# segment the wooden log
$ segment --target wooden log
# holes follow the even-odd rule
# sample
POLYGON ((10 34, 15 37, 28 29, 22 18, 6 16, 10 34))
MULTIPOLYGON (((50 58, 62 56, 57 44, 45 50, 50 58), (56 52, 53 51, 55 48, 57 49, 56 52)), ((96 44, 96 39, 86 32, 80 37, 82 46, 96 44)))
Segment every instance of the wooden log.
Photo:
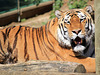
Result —
POLYGON ((0 73, 3 73, 1 72, 6 71, 10 73, 12 72, 13 73, 18 72, 22 73, 20 72, 24 73, 22 72, 30 73, 34 73, 32 72, 36 73, 34 72, 38 73, 42 73, 40 72, 45 73, 53 73, 51 72, 58 73, 85 73, 86 71, 83 65, 78 63, 69 62, 57 61, 27 61, 29 62, 22 63, 12 64, 0 65, 0 73))
POLYGON ((43 72, 33 71, 29 72, 25 71, 24 72, 18 71, 13 72, 11 71, 1 71, 0 69, 0 75, 97 75, 94 73, 71 73, 59 72, 43 72))

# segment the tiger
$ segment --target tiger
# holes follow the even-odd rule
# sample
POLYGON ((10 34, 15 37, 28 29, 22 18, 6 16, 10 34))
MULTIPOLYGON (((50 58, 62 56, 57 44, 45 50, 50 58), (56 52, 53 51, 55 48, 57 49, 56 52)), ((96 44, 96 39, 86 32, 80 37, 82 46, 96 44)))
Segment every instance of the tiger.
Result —
POLYGON ((50 21, 47 22, 47 24, 38 28, 36 28, 25 26, 13 26, 5 28, 0 30, 0 63, 3 64, 10 64, 24 62, 31 60, 40 60, 57 61, 67 61, 74 62, 78 63, 83 64, 86 69, 86 72, 95 72, 95 61, 94 54, 95 50, 94 49, 94 45, 93 41, 94 37, 95 27, 92 19, 89 13, 84 9, 70 9, 72 10, 62 11, 56 10, 55 13, 56 17, 50 21))

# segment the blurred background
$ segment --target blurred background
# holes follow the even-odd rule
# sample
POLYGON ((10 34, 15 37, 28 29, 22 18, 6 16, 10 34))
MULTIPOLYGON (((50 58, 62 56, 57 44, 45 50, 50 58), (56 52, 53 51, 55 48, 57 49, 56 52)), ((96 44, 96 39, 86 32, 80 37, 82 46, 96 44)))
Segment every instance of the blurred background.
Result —
POLYGON ((34 27, 38 27, 44 25, 50 20, 53 18, 55 18, 55 16, 54 12, 57 10, 65 11, 69 9, 78 9, 82 8, 81 9, 87 6, 87 5, 91 5, 94 9, 94 0, 0 0, 0 27, 9 26, 22 25, 34 27))
POLYGON ((19 1, 20 5, 20 8, 23 8, 34 5, 39 5, 41 3, 49 1, 51 1, 53 0, 0 0, 0 8, 1 6, 0 10, 0 14, 4 13, 15 10, 18 8, 18 1, 19 1))

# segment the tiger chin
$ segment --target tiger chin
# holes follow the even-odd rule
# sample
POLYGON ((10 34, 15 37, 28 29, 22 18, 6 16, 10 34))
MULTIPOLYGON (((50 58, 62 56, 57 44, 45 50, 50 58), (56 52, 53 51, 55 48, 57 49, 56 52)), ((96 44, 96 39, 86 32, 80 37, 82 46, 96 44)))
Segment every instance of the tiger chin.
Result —
POLYGON ((0 63, 3 64, 9 64, 14 63, 25 62, 31 60, 40 60, 59 61, 67 61, 79 63, 83 64, 86 69, 86 72, 95 72, 95 58, 91 58, 95 56, 94 55, 95 50, 94 49, 94 45, 92 40, 94 40, 94 26, 92 18, 90 14, 92 11, 91 6, 87 6, 86 8, 82 9, 74 9, 63 12, 61 11, 57 11, 55 12, 56 18, 55 18, 50 21, 45 25, 39 28, 35 28, 24 26, 14 26, 6 28, 0 30, 0 63), (83 56, 86 56, 83 58, 79 58, 83 56))

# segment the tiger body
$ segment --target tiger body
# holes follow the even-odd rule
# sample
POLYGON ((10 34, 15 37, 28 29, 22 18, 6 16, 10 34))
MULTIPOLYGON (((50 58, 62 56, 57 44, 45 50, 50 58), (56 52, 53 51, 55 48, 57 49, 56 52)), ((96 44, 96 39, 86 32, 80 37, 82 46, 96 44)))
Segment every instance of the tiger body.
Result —
MULTIPOLYGON (((45 60, 54 61, 52 60, 61 61, 67 61, 80 63, 84 65, 86 69, 87 72, 95 72, 95 58, 91 58, 92 56, 94 57, 94 55, 90 53, 90 55, 85 54, 84 52, 86 49, 86 53, 88 52, 86 45, 90 44, 89 45, 88 50, 89 49, 93 46, 93 48, 91 49, 95 48, 94 47, 92 41, 91 43, 92 44, 86 42, 90 42, 92 40, 94 32, 94 27, 92 21, 91 16, 83 10, 77 10, 73 9, 73 10, 67 12, 63 12, 57 11, 56 15, 57 17, 46 24, 46 25, 39 28, 34 28, 22 26, 16 26, 10 27, 0 30, 0 63, 9 63, 24 62, 30 60, 45 60), (92 26, 88 29, 93 31, 86 32, 85 26, 88 20, 89 20, 90 23, 90 18, 91 20, 91 25, 87 24, 87 26, 92 26), (87 16, 82 19, 80 15, 79 15, 81 12, 87 16), (77 55, 81 56, 79 55, 88 56, 83 58, 78 58, 77 55), (80 22, 80 17, 82 20, 80 22), (81 49, 78 48, 80 47, 81 49)), ((94 50, 92 50, 93 53, 94 50)))

